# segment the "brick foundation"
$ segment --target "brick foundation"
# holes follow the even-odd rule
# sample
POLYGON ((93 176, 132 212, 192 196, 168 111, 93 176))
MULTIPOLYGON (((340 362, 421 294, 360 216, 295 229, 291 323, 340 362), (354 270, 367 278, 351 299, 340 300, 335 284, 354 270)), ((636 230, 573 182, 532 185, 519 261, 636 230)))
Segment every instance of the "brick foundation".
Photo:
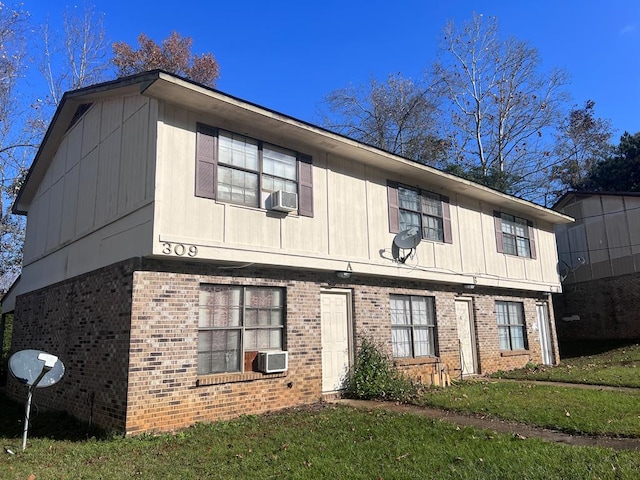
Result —
MULTIPOLYGON (((398 280, 353 277, 349 282, 336 283, 332 272, 325 273, 269 269, 227 269, 215 266, 164 261, 133 259, 18 297, 13 349, 38 348, 58 355, 66 365, 66 374, 60 384, 39 392, 43 406, 65 410, 80 419, 133 434, 158 431, 172 431, 200 422, 219 420, 321 401, 322 397, 322 370, 320 294, 322 290, 337 287, 351 291, 355 348, 365 335, 391 351, 389 300, 390 293, 435 296, 439 358, 398 362, 398 368, 428 383, 435 372, 445 368, 453 378, 459 376, 460 366, 454 298, 464 295, 472 298, 479 374, 518 367, 530 362, 541 363, 538 332, 532 328, 536 320, 536 304, 544 299, 521 292, 478 288, 470 295, 457 287, 398 280), (198 307, 200 283, 275 286, 286 289, 286 348, 289 353, 288 372, 268 375, 255 373, 197 376, 198 307), (524 302, 528 349, 521 352, 500 352, 495 311, 495 299, 524 302)), ((13 380, 9 390, 14 397, 22 399, 24 387, 13 380)), ((555 332, 552 327, 554 355, 558 362, 555 332)))

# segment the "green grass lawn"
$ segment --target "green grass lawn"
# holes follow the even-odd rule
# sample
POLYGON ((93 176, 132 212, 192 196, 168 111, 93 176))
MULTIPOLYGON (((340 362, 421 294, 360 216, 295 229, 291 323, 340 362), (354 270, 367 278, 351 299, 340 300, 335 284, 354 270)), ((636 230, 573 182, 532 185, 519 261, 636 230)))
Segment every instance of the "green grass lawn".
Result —
MULTIPOLYGON (((0 453, 0 479, 38 479, 192 479, 213 478, 228 479, 258 479, 275 478, 298 479, 428 479, 535 479, 634 478, 640 468, 640 453, 616 452, 607 449, 565 446, 470 428, 465 428, 409 414, 397 414, 380 411, 363 411, 341 406, 319 406, 256 417, 244 417, 234 421, 196 426, 175 435, 144 436, 132 438, 69 440, 49 438, 42 428, 37 436, 30 437, 28 448, 13 455, 0 453)), ((0 433, 2 443, 17 449, 21 439, 0 433)), ((72 428, 61 429, 73 437, 72 428)))
POLYGON ((598 354, 564 359, 559 366, 549 367, 537 365, 506 372, 497 372, 493 377, 502 378, 551 381, 616 386, 623 386, 640 388, 640 345, 636 344, 618 348, 598 354))
POLYGON ((482 381, 459 382, 450 387, 442 389, 428 389, 418 401, 419 404, 466 413, 489 415, 493 417, 577 434, 640 437, 640 392, 615 391, 512 382, 482 381))

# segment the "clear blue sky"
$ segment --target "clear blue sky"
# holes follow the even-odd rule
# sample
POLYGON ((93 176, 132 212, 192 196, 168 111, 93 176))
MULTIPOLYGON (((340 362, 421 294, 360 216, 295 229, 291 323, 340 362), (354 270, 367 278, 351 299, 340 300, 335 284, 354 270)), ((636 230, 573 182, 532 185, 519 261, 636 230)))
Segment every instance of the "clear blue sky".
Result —
MULTIPOLYGON (((473 12, 498 17, 502 36, 514 36, 539 49, 544 69, 561 66, 571 75, 570 92, 576 105, 582 106, 587 99, 595 100, 597 116, 611 120, 616 131, 615 144, 625 129, 633 133, 640 131, 640 0, 541 0, 531 1, 509 0, 394 0, 326 0, 317 2, 264 0, 231 1, 159 0, 153 2, 130 0, 92 0, 96 11, 104 13, 107 34, 110 40, 136 44, 137 34, 144 32, 159 43, 173 30, 194 39, 193 53, 214 53, 222 70, 217 87, 224 92, 306 121, 318 123, 317 110, 324 95, 333 89, 366 82, 372 75, 381 78, 398 71, 407 77, 418 78, 434 60, 444 24, 451 19, 460 24, 470 19, 473 12)), ((64 2, 60 0, 24 0, 24 6, 37 21, 49 14, 58 25, 64 2)))

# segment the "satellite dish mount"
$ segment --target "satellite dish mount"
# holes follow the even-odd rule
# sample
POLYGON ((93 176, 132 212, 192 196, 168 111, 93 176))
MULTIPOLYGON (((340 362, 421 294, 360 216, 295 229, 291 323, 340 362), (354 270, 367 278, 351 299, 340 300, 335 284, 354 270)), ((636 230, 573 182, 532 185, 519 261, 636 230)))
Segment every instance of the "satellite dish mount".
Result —
POLYGON ((392 254, 395 262, 404 264, 408 258, 412 256, 415 250, 415 249, 422 239, 421 229, 417 226, 412 226, 398 233, 394 238, 392 246, 392 254), (404 252, 408 249, 408 253, 404 252))

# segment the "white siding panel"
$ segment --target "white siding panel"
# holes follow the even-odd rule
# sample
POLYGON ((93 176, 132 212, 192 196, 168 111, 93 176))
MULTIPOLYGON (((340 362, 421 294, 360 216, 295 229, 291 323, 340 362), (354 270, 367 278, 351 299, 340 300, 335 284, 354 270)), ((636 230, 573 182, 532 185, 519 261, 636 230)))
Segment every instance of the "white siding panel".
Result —
POLYGON ((66 162, 65 172, 68 172, 77 165, 81 158, 82 146, 82 142, 83 122, 81 120, 73 126, 67 137, 66 162))
MULTIPOLYGON (((453 245, 460 251, 461 259, 461 270, 467 272, 480 272, 487 271, 485 249, 492 249, 495 245, 495 240, 493 240, 493 235, 489 238, 484 237, 485 231, 482 227, 483 223, 483 219, 477 202, 470 201, 464 197, 457 196, 456 201, 459 204, 455 207, 457 222, 452 219, 453 241, 453 245)), ((452 207, 452 217, 454 208, 452 207)))
POLYGON ((29 264, 37 255, 36 249, 37 239, 39 228, 38 219, 38 209, 40 202, 40 198, 34 200, 30 206, 27 217, 25 240, 23 248, 23 264, 29 264))
POLYGON ((609 257, 608 250, 607 236, 605 230, 602 216, 598 216, 584 219, 590 258, 590 263, 593 264, 604 261, 608 261, 609 257))
POLYGON ((101 107, 101 103, 97 103, 92 106, 85 114, 83 118, 82 158, 86 157, 91 152, 97 148, 100 139, 101 117, 102 108, 101 107))
POLYGON ((97 149, 93 149, 82 161, 80 167, 79 189, 76 228, 76 235, 80 235, 92 229, 94 226, 96 194, 98 175, 98 162, 99 154, 97 149))
POLYGON ((98 171, 98 181, 96 192, 95 221, 96 225, 103 225, 108 221, 114 218, 118 212, 118 185, 120 173, 120 151, 122 130, 119 128, 102 142, 99 150, 98 171))
POLYGON ((66 160, 68 141, 68 137, 64 137, 49 167, 49 171, 51 172, 51 183, 54 184, 62 178, 66 171, 66 160))
POLYGON ((262 212, 252 209, 231 205, 227 205, 225 217, 225 236, 229 244, 260 246, 264 248, 280 249, 280 219, 267 216, 262 212))
POLYGON ((56 247, 60 244, 60 237, 63 208, 64 180, 60 180, 52 186, 49 201, 50 205, 49 210, 49 217, 47 235, 46 250, 48 251, 56 247))
POLYGON ((364 178, 365 174, 363 166, 356 165, 341 158, 334 158, 329 162, 328 185, 328 203, 329 254, 333 255, 364 258, 368 257, 367 218, 366 192, 364 178))
POLYGON ((75 227, 77 212, 77 199, 79 183, 79 176, 80 168, 78 164, 74 168, 67 173, 64 179, 63 209, 62 213, 61 234, 60 240, 62 244, 73 239, 75 232, 75 227))
POLYGON ((124 122, 122 137, 120 178, 119 177, 118 211, 124 213, 141 204, 145 198, 146 171, 148 159, 148 153, 147 144, 149 128, 148 122, 149 118, 148 104, 145 105, 124 122))
MULTIPOLYGON (((630 242, 633 254, 640 254, 640 199, 633 197, 625 197, 627 220, 630 227, 629 229, 630 237, 630 242)), ((640 265, 636 265, 636 270, 640 269, 640 265)))
POLYGON ((102 106, 102 115, 100 139, 104 140, 112 134, 117 129, 122 125, 124 103, 124 99, 118 98, 118 99, 106 101, 102 106))
POLYGON ((50 190, 46 190, 39 198, 37 204, 37 221, 35 222, 37 226, 37 232, 34 247, 34 254, 37 256, 44 254, 46 246, 46 233, 48 228, 50 197, 50 190))

